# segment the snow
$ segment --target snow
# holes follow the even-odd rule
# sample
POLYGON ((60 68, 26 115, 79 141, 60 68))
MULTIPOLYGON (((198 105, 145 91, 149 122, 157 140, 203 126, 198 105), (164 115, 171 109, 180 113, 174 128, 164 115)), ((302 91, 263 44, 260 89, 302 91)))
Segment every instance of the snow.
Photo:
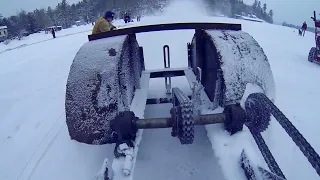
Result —
POLYGON ((242 19, 251 21, 260 22, 266 22, 264 20, 257 18, 254 14, 253 17, 246 16, 240 15, 235 15, 238 19, 242 19))
MULTIPOLYGON (((68 78, 67 84, 68 90, 66 93, 66 105, 67 123, 70 135, 74 139, 80 142, 99 144, 105 144, 105 142, 113 141, 114 137, 106 136, 106 132, 110 132, 110 128, 109 120, 106 124, 106 117, 109 117, 108 120, 116 116, 117 110, 121 104, 117 102, 121 91, 118 83, 120 78, 118 74, 114 69, 118 69, 123 64, 120 60, 122 45, 125 42, 126 36, 118 36, 110 38, 87 42, 82 46, 73 61, 68 78), (108 53, 112 47, 115 53, 113 57, 108 53), (98 135, 100 139, 96 139, 98 135)), ((123 73, 127 72, 125 68, 123 73)))
POLYGON ((3 29, 7 29, 7 26, 0 26, 0 30, 3 29))
MULTIPOLYGON (((24 37, 20 40, 15 39, 13 40, 7 45, 3 43, 0 43, 0 54, 4 52, 23 47, 40 43, 51 40, 53 39, 52 35, 50 32, 46 35, 44 31, 41 31, 41 32, 29 35, 30 36, 24 37)), ((84 33, 91 34, 92 28, 93 28, 92 24, 86 24, 88 25, 74 26, 71 28, 65 29, 59 30, 61 31, 56 31, 56 38, 62 38, 66 36, 74 35, 80 33, 84 33)), ((122 26, 121 20, 115 20, 114 25, 117 26, 121 25, 122 26)), ((5 27, 7 26, 3 26, 1 27, 5 27)))
MULTIPOLYGON (((51 40, 51 34, 34 34, 20 41, 13 40, 9 45, 0 44, 0 52, 24 44, 34 44, 22 48, 4 52, 0 55, 0 179, 9 180, 54 180, 58 179, 65 180, 73 179, 82 180, 93 179, 106 158, 111 162, 113 158, 113 145, 105 145, 99 146, 83 144, 70 140, 66 126, 64 109, 65 87, 71 64, 80 47, 86 42, 92 25, 63 29, 61 33, 69 31, 75 34, 51 40)), ((276 87, 275 103, 305 137, 319 154, 320 146, 319 139, 320 113, 317 113, 320 105, 320 97, 318 92, 320 87, 320 66, 307 61, 308 52, 315 43, 313 33, 306 32, 305 37, 298 36, 294 29, 265 23, 257 23, 236 19, 231 19, 223 17, 209 17, 202 14, 202 10, 197 10, 195 5, 184 2, 183 14, 179 12, 183 8, 172 8, 167 11, 165 15, 156 17, 143 17, 136 25, 170 22, 188 21, 193 22, 228 22, 241 23, 244 31, 253 36, 267 55, 273 74, 276 87), (187 11, 198 14, 188 17, 187 11)), ((193 159, 187 162, 203 163, 209 166, 209 161, 219 161, 225 180, 244 179, 243 174, 238 163, 242 149, 245 149, 251 160, 267 169, 257 148, 247 128, 241 132, 231 136, 223 130, 222 125, 205 126, 215 157, 209 158, 198 156, 199 160, 193 159)), ((315 180, 319 177, 300 151, 277 122, 273 119, 269 128, 263 135, 271 151, 288 180, 298 180, 302 179, 315 180)), ((163 67, 162 46, 166 44, 170 45, 171 61, 171 68, 187 66, 187 58, 186 43, 192 40, 193 31, 174 31, 137 34, 138 43, 144 47, 146 69, 157 69, 163 67)), ((186 167, 188 163, 181 158, 173 159, 178 162, 172 162, 167 159, 170 152, 157 146, 169 139, 178 143, 177 139, 170 137, 169 131, 159 133, 145 132, 143 136, 148 135, 149 141, 143 144, 146 138, 142 137, 139 152, 149 153, 137 157, 136 167, 147 176, 151 176, 152 171, 158 171, 157 177, 173 172, 169 163, 179 164, 180 170, 175 179, 187 179, 182 175, 187 172, 198 172, 186 167), (153 164, 147 163, 139 165, 140 158, 147 158, 159 155, 158 160, 168 160, 157 162, 157 169, 152 169, 153 164), (143 171, 147 166, 149 171, 143 171)), ((164 80, 150 80, 150 91, 164 88, 164 80)), ((172 81, 173 86, 179 86, 186 82, 182 77, 172 81)), ((175 144, 174 152, 183 153, 189 150, 175 144)), ((210 173, 210 168, 202 173, 210 173)), ((192 179, 201 179, 199 175, 192 179)))
POLYGON ((240 100, 242 95, 245 90, 244 84, 251 83, 255 83, 261 86, 266 94, 270 99, 274 99, 275 93, 274 81, 270 65, 264 53, 262 48, 258 46, 258 43, 247 33, 240 31, 223 31, 209 30, 205 32, 207 32, 211 37, 217 49, 219 56, 221 56, 221 69, 222 69, 225 82, 226 90, 225 94, 227 102, 234 102, 240 100))
MULTIPOLYGON (((141 78, 140 85, 141 88, 136 90, 135 92, 135 96, 133 100, 131 105, 130 110, 134 112, 135 116, 139 118, 144 118, 144 113, 146 106, 147 105, 143 102, 146 102, 148 93, 150 74, 148 73, 143 73, 141 78)), ((136 162, 136 158, 133 158, 133 159, 130 164, 132 168, 133 169, 130 169, 131 172, 129 176, 124 176, 122 172, 123 172, 124 166, 129 163, 126 163, 124 158, 120 158, 118 159, 114 159, 113 163, 112 164, 112 169, 114 173, 114 180, 124 180, 124 179, 128 180, 132 180, 134 175, 134 167, 136 162)), ((137 158, 139 147, 139 146, 142 140, 143 130, 140 129, 136 134, 136 138, 134 144, 134 149, 133 156, 137 158)))

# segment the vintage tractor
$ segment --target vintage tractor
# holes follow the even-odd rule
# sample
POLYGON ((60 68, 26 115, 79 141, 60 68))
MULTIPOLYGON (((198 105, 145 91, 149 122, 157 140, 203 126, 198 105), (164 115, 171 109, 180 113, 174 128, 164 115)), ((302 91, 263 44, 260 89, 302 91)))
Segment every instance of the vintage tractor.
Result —
POLYGON ((310 18, 313 19, 313 20, 315 24, 315 47, 312 47, 309 52, 308 61, 318 63, 320 63, 320 30, 319 32, 320 24, 320 20, 317 20, 316 17, 316 13, 314 10, 314 16, 310 18))

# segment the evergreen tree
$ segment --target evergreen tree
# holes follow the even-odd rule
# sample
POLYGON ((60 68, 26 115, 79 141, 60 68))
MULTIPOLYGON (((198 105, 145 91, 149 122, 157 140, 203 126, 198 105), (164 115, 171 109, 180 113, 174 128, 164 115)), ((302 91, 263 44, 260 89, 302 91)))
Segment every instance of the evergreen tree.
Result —
POLYGON ((265 14, 266 16, 267 10, 267 4, 265 2, 263 5, 263 14, 265 14))
POLYGON ((273 23, 273 17, 274 13, 273 15, 273 10, 270 10, 268 14, 270 19, 270 23, 273 23))
POLYGON ((34 33, 38 31, 40 29, 37 27, 36 20, 33 13, 29 12, 27 15, 27 21, 25 26, 25 30, 29 33, 34 33))
POLYGON ((57 18, 56 19, 57 23, 63 27, 64 28, 68 28, 72 26, 74 22, 73 22, 72 18, 70 5, 68 4, 66 0, 62 0, 62 2, 57 4, 56 10, 56 14, 57 18))
POLYGON ((56 27, 57 23, 55 12, 56 11, 52 10, 53 9, 49 6, 47 10, 47 15, 52 23, 51 24, 51 25, 55 25, 56 27))
POLYGON ((36 23, 39 29, 43 29, 47 27, 52 25, 53 24, 51 18, 50 19, 48 12, 47 14, 45 9, 39 9, 41 10, 36 9, 34 12, 34 16, 36 21, 36 23))

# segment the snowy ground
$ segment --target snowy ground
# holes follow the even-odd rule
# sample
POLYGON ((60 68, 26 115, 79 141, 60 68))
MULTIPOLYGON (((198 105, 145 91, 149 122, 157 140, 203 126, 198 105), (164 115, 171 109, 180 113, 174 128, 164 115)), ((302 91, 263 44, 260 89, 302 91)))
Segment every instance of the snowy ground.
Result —
MULTIPOLYGON (((0 54, 11 50, 21 48, 27 46, 36 44, 51 40, 53 39, 52 35, 50 32, 47 34, 43 31, 41 31, 41 32, 29 35, 30 36, 24 37, 23 37, 21 41, 16 39, 11 41, 9 44, 5 45, 4 43, 0 43, 0 54)), ((62 38, 66 36, 74 35, 80 33, 89 33, 91 32, 93 27, 91 23, 86 25, 76 26, 75 25, 70 28, 66 29, 62 29, 61 31, 56 31, 56 38, 62 38)), ((118 27, 119 26, 120 28, 124 26, 121 20, 114 20, 114 25, 118 27)))
MULTIPOLYGON (((85 43, 92 27, 88 25, 64 30, 56 34, 59 38, 52 40, 51 35, 39 34, 32 35, 24 40, 17 42, 12 42, 7 46, 0 44, 0 180, 69 180, 73 179, 82 180, 90 180, 99 169, 105 157, 112 159, 113 145, 93 146, 81 144, 70 140, 65 122, 64 104, 65 86, 70 66, 75 55, 81 46, 85 43), (24 44, 34 44, 28 46, 1 53, 8 48, 13 48, 24 44)), ((318 93, 320 86, 320 66, 307 61, 309 49, 314 45, 314 35, 307 31, 305 37, 301 37, 291 28, 262 23, 245 21, 220 17, 207 17, 202 15, 201 10, 189 11, 196 8, 194 5, 183 4, 189 8, 180 9, 173 5, 168 8, 165 15, 158 17, 144 17, 139 24, 148 24, 170 22, 230 22, 241 23, 244 30, 254 37, 263 48, 270 61, 276 84, 276 104, 292 122, 316 150, 320 154, 320 144, 318 138, 320 134, 318 130, 320 115, 317 111, 320 104, 320 97, 318 93)), ((173 159, 180 169, 180 174, 174 179, 207 179, 206 176, 197 174, 197 169, 191 172, 193 167, 187 167, 187 162, 199 163, 198 167, 202 168, 201 172, 211 174, 210 168, 216 169, 216 163, 220 164, 225 177, 217 177, 228 180, 242 179, 243 174, 239 171, 236 162, 244 146, 257 161, 262 160, 247 130, 231 137, 218 125, 206 126, 214 151, 207 155, 213 158, 189 155, 186 161, 179 163, 182 158, 173 159), (183 176, 184 168, 193 176, 183 176), (203 164, 211 167, 206 169, 203 164)), ((136 167, 137 179, 149 179, 152 172, 157 172, 157 179, 162 179, 159 175, 173 173, 169 162, 164 160, 172 159, 172 155, 156 153, 178 153, 179 146, 173 144, 179 140, 172 140, 168 130, 153 132, 145 131, 139 152, 144 152, 143 156, 138 156, 138 161, 136 167), (142 158, 164 163, 152 168, 152 164, 138 164, 142 158), (166 151, 160 145, 168 147, 176 146, 173 151, 166 151)), ((263 135, 288 180, 296 180, 300 179, 317 180, 318 176, 299 150, 277 123, 273 121, 272 125, 263 135)), ((166 44, 170 45, 172 66, 177 67, 187 66, 187 58, 186 43, 191 40, 194 31, 169 31, 162 32, 139 34, 137 37, 139 42, 144 48, 146 68, 151 69, 162 68, 162 46, 166 44)), ((201 152, 201 148, 209 148, 210 144, 204 140, 198 147, 194 147, 194 153, 208 153, 206 149, 201 152)), ((159 83, 151 82, 150 89, 159 89, 159 83)), ((181 152, 189 153, 181 146, 181 152)), ((199 133, 203 133, 200 128, 199 133)))

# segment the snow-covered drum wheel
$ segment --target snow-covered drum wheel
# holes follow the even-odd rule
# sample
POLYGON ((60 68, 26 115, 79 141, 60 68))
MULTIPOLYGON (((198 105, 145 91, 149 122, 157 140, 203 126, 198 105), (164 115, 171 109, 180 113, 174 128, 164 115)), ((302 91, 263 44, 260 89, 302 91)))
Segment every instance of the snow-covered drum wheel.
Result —
POLYGON ((116 143, 118 139, 118 134, 110 126, 110 122, 115 118, 118 113, 129 109, 135 92, 138 87, 142 69, 142 61, 139 55, 139 45, 134 35, 126 35, 91 41, 83 45, 77 53, 71 66, 66 87, 66 98, 65 102, 66 112, 66 120, 70 137, 76 141, 88 144, 95 144, 99 145, 104 144, 116 143))

